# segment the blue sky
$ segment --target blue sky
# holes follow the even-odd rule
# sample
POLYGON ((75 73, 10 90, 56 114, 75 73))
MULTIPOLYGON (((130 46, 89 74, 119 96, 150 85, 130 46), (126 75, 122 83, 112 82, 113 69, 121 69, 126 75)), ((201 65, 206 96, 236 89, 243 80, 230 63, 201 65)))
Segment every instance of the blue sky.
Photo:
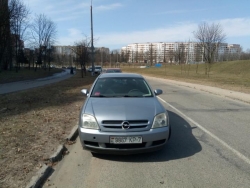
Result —
MULTIPOLYGON (((227 37, 225 42, 232 44, 240 44, 244 51, 250 48, 250 0, 92 0, 94 37, 96 39, 95 47, 107 47, 111 50, 118 49, 131 43, 158 42, 185 42, 194 40, 192 32, 197 30, 199 24, 203 22, 214 23, 220 23, 227 37)), ((56 23, 58 32, 57 37, 57 45, 74 45, 75 42, 91 36, 90 17, 90 10, 91 0, 23 0, 30 10, 33 15, 43 13, 56 23)))

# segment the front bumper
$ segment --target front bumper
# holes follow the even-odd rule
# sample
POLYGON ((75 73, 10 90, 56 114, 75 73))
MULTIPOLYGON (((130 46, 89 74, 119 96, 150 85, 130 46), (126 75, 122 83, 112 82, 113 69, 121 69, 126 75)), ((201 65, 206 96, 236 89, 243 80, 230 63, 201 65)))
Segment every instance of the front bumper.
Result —
POLYGON ((79 127, 78 130, 81 143, 84 149, 90 150, 92 152, 107 154, 133 154, 149 152, 155 151, 163 148, 167 142, 170 135, 169 134, 169 127, 166 127, 154 129, 150 129, 149 131, 135 132, 102 132, 99 130, 86 129, 82 128, 79 127), (142 136, 142 143, 140 144, 111 144, 110 141, 110 136, 142 136))

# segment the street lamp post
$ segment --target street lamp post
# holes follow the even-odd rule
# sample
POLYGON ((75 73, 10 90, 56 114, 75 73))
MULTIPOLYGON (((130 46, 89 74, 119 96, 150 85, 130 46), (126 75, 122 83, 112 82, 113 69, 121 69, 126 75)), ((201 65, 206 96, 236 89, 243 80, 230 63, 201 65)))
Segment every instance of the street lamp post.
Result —
POLYGON ((93 77, 95 72, 94 63, 94 52, 93 37, 93 25, 92 10, 92 0, 91 2, 91 59, 92 71, 92 75, 93 77))
POLYGON ((50 63, 50 59, 51 51, 51 46, 49 42, 48 47, 48 54, 49 68, 49 72, 51 67, 50 63))
POLYGON ((101 49, 101 67, 103 67, 103 46, 101 49))
POLYGON ((110 55, 110 67, 112 67, 111 60, 111 52, 110 55))

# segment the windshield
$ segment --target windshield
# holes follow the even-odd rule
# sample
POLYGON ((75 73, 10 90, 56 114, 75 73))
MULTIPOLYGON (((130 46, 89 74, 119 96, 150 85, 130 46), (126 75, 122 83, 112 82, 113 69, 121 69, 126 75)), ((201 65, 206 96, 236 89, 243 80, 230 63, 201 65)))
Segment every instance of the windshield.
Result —
POLYGON ((114 77, 110 78, 99 78, 95 84, 91 94, 91 97, 153 97, 153 95, 150 88, 147 83, 143 78, 131 78, 117 77, 114 77))

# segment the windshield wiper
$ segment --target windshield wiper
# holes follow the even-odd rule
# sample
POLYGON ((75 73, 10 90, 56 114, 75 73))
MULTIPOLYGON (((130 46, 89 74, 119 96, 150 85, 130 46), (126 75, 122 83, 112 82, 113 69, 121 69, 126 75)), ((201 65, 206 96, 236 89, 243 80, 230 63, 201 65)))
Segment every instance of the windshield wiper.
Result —
POLYGON ((122 96, 125 97, 142 97, 144 96, 139 96, 127 95, 122 96))
POLYGON ((90 97, 107 97, 109 96, 101 95, 93 95, 90 97))

